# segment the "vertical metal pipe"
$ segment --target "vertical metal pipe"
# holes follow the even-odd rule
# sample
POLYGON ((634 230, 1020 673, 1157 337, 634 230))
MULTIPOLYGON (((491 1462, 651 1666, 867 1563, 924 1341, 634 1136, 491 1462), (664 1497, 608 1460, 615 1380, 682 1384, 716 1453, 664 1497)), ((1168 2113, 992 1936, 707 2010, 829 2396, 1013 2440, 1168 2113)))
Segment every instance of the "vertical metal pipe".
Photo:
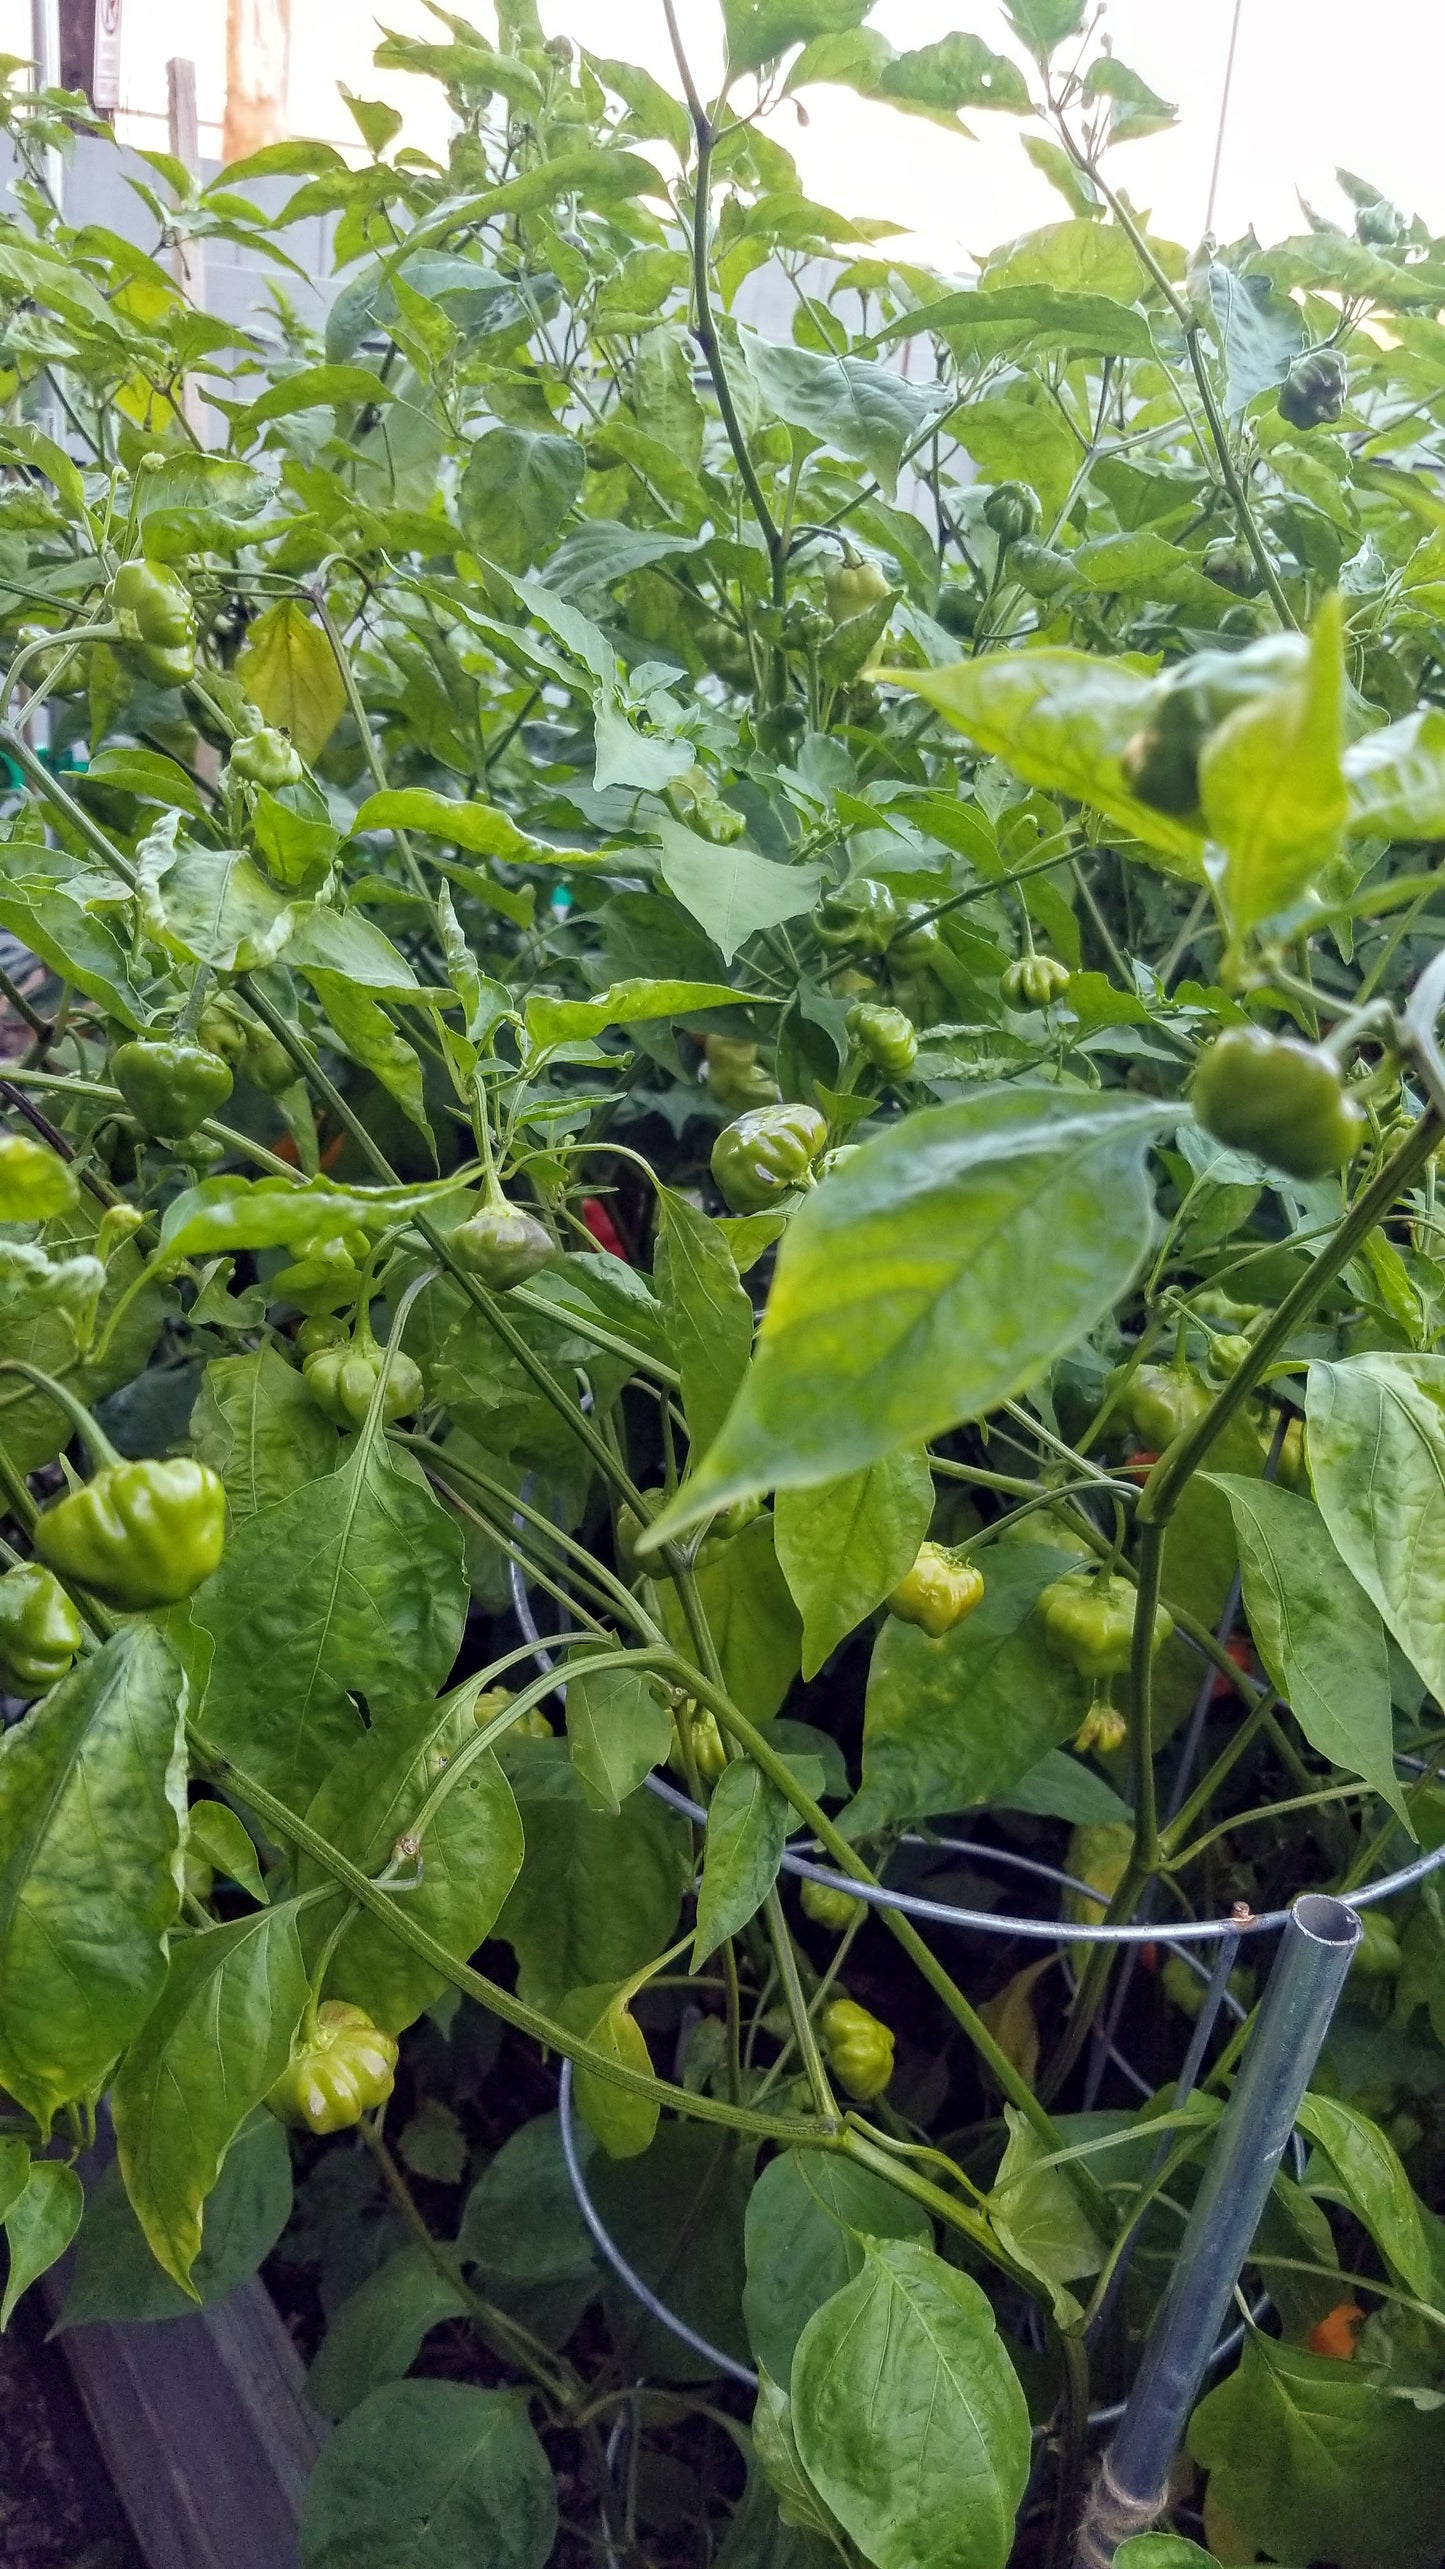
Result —
MULTIPOLYGON (((61 78, 61 50, 59 0, 31 0, 31 41, 34 66, 34 86, 37 90, 60 87, 61 78)), ((63 210, 64 182, 64 163, 57 146, 46 145, 43 162, 46 186, 58 213, 63 210)))
POLYGON ((1358 1915, 1346 1905, 1326 1895, 1308 1894, 1294 1903, 1252 2034, 1118 2430, 1101 2464, 1077 2540, 1074 2569, 1110 2569, 1118 2542, 1155 2524, 1166 2506, 1168 2474, 1362 1932, 1358 1915))

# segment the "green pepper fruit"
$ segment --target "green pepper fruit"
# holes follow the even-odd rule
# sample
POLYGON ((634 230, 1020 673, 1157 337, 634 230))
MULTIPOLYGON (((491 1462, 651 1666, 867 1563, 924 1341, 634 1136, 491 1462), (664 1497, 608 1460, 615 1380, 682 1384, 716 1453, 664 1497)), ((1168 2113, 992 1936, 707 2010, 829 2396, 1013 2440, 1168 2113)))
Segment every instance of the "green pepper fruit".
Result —
POLYGON ((1242 1332, 1220 1332, 1212 1336, 1207 1352, 1207 1363, 1211 1373, 1224 1379, 1232 1377, 1249 1358, 1253 1352, 1253 1342, 1242 1332))
POLYGON ((174 570, 136 558, 121 565, 112 581, 109 600, 112 619, 123 628, 119 651, 143 675, 162 687, 184 685, 194 676, 196 612, 189 592, 174 570))
POLYGON ((983 503, 983 519, 1002 544, 1009 545, 1034 536, 1041 522, 1041 508, 1037 496, 1029 486, 1018 482, 1004 482, 990 490, 983 503))
POLYGON ((744 836, 747 826, 746 816, 717 796, 710 795, 699 798, 690 815, 690 827, 710 844, 731 846, 744 836))
POLYGON ((309 1240, 302 1254, 271 1276, 269 1290, 271 1299, 288 1301, 310 1315, 330 1314, 350 1306, 355 1300, 361 1284, 362 1269, 371 1247, 365 1231, 354 1228, 333 1235, 309 1240))
MULTIPOLYGON (((24 674, 25 682, 32 689, 48 684, 51 695, 69 699, 85 694, 87 687, 87 659, 69 645, 56 642, 56 646, 39 652, 27 661, 24 674)), ((54 629, 39 623, 24 623, 15 630, 13 659, 33 645, 47 640, 54 629)))
POLYGON ((1338 421, 1344 409, 1348 384, 1347 362, 1337 349, 1323 346, 1306 352, 1293 363, 1276 396, 1279 413, 1294 427, 1305 430, 1338 421))
MULTIPOLYGON (((1061 1898, 1064 1917, 1073 1924, 1098 1924, 1129 1866, 1133 1847, 1133 1827, 1127 1822, 1107 1821, 1075 1825, 1066 1847, 1064 1870, 1072 1882, 1089 1889, 1066 1887, 1061 1898), (1097 1900, 1089 1896, 1090 1891, 1100 1894, 1097 1900)), ((1094 1949, 1089 1943, 1075 1943, 1070 1950, 1076 1975, 1094 1949)))
POLYGON ((814 1163, 827 1145, 828 1122, 816 1109, 800 1103, 781 1103, 748 1110, 718 1134, 711 1156, 711 1172, 732 1213, 742 1215, 771 1209, 790 1193, 810 1182, 814 1163))
POLYGON ((858 948, 868 952, 881 952, 888 946, 900 924, 897 902, 888 886, 875 878, 860 877, 824 897, 813 914, 813 925, 821 943, 832 949, 858 948))
POLYGON ((827 612, 806 599, 797 599, 787 607, 782 617, 780 638, 787 649, 805 654, 817 648, 828 638, 837 620, 827 612))
POLYGON ((758 1045, 725 1035, 710 1034, 703 1039, 708 1093, 729 1107, 753 1106, 776 1102, 781 1092, 758 1060, 758 1045))
POLYGON ((831 1933, 840 1935, 866 1914, 864 1904, 857 1898, 832 1886, 804 1877, 800 1889, 800 1904, 805 1916, 831 1933))
POLYGON ((1153 808, 1181 816, 1197 814, 1199 803, 1199 755, 1207 738, 1239 707, 1299 676, 1308 654, 1308 644, 1301 635, 1277 633, 1264 636, 1238 651, 1213 650, 1194 655, 1167 672, 1155 685, 1150 713, 1122 751, 1120 766, 1131 792, 1153 808))
MULTIPOLYGON (((383 1364, 382 1350, 352 1342, 323 1348, 305 1358, 302 1369, 305 1384, 315 1404, 332 1423, 342 1429, 359 1428, 366 1420, 383 1364)), ((388 1422, 414 1413, 422 1405, 425 1385, 418 1365, 404 1350, 393 1353, 382 1398, 382 1417, 388 1422)))
POLYGON ((890 584, 880 565, 875 561, 861 557, 850 548, 845 548, 843 560, 830 564, 824 575, 824 589, 828 612, 834 626, 841 625, 866 612, 889 594, 890 584))
POLYGON ((682 1704, 674 1706, 675 1739, 667 1761, 678 1773, 687 1774, 687 1756, 684 1749, 690 1750, 694 1770, 701 1780, 716 1782, 728 1762, 726 1746, 714 1714, 688 1697, 682 1704))
POLYGON ((364 2112, 380 2106, 392 2093, 398 2050, 396 2038, 380 2030, 364 2010, 345 2001, 325 2001, 303 2025, 287 2066, 264 2100, 272 2113, 285 2123, 323 2135, 356 2126, 364 2112))
POLYGON ((1047 1008, 1068 988, 1071 978, 1070 968, 1058 958, 1033 952, 1025 954, 1009 965, 1001 977, 1000 990, 1005 1003, 1012 1008, 1047 1008))
POLYGON ((1234 538, 1221 538, 1210 543, 1203 556, 1202 567, 1207 577, 1239 598, 1252 598, 1260 593, 1264 582, 1249 544, 1234 538))
POLYGON ((78 1200, 78 1185, 70 1166, 51 1147, 27 1135, 0 1133, 0 1221, 20 1223, 43 1220, 71 1209, 78 1200))
POLYGON ((1334 1056, 1291 1036, 1274 1036, 1257 1027, 1227 1028, 1208 1050, 1196 1073, 1191 1096, 1196 1116, 1207 1131, 1226 1146, 1252 1153, 1302 1181, 1323 1177, 1345 1166, 1363 1144, 1368 1126, 1364 1107, 1344 1089, 1334 1056))
POLYGON ((305 775, 304 765, 287 730, 263 725, 252 732, 238 737, 232 745, 229 761, 229 773, 233 776, 271 791, 301 782, 305 775))
POLYGON ((298 1073, 284 1045, 270 1030, 244 1011, 230 993, 222 993, 204 1007, 197 1030, 201 1043, 228 1063, 235 1074, 247 1078, 269 1094, 279 1094, 294 1083, 298 1073))
MULTIPOLYGON (((1066 1574, 1040 1592, 1038 1606, 1050 1652, 1073 1667, 1086 1682, 1097 1683, 1128 1672, 1131 1660, 1137 1593, 1131 1581, 1119 1574, 1099 1574, 1087 1570, 1066 1574)), ((1162 1606, 1155 1611, 1152 1649, 1157 1652, 1173 1631, 1172 1618, 1162 1606)))
POLYGON ((901 1621, 921 1627, 933 1640, 941 1637, 976 1609, 986 1592, 983 1575, 970 1560, 956 1560, 947 1548, 933 1542, 923 1543, 911 1568, 887 1596, 887 1610, 901 1621))
POLYGON ((181 1039, 140 1038, 124 1042, 112 1056, 111 1073, 124 1101, 148 1134, 167 1140, 183 1140, 230 1098, 233 1085, 232 1071, 223 1059, 200 1044, 181 1039))
POLYGON ((709 619, 696 630, 697 647, 709 669, 730 685, 741 688, 751 685, 754 673, 751 654, 745 635, 736 628, 719 619, 709 619))
POLYGON ((874 1066, 892 1080, 904 1078, 912 1069, 918 1052, 918 1035, 913 1023, 899 1008, 859 1002, 848 1011, 847 1028, 874 1066))
POLYGON ((897 965, 911 973, 934 966, 944 953, 945 943, 939 919, 930 914, 928 904, 917 902, 905 904, 900 914, 900 928, 888 945, 888 960, 890 971, 897 965))
POLYGON ((1241 1331, 1256 1318, 1264 1305, 1238 1302, 1223 1288, 1210 1288, 1193 1296, 1190 1306, 1192 1317, 1235 1331, 1241 1331))
POLYGON ((1120 1414, 1151 1451, 1162 1453, 1175 1439, 1199 1421, 1212 1404, 1212 1394, 1193 1372, 1184 1365, 1160 1366, 1140 1365, 1130 1377, 1119 1399, 1120 1414))
POLYGON ((202 1583, 219 1565, 225 1541, 226 1503, 223 1483, 209 1467, 189 1458, 145 1459, 106 1464, 86 1483, 42 1509, 34 1525, 36 1554, 65 1578, 77 1580, 122 1609, 136 1611, 181 1600, 202 1583))
POLYGON ((535 1216, 500 1199, 484 1205, 449 1234, 448 1245, 466 1271, 495 1291, 505 1291, 532 1278, 557 1254, 557 1244, 545 1227, 535 1216))
POLYGON ((960 581, 947 583, 940 591, 934 611, 935 621, 949 634, 960 639, 970 639, 976 631, 983 604, 972 588, 960 581))
POLYGON ((8 1692, 27 1698, 43 1695, 66 1674, 82 1644, 83 1624, 73 1601, 54 1574, 36 1562, 20 1564, 0 1577, 0 1672, 8 1692))
POLYGON ((859 2102, 872 2101, 882 2094, 891 2080, 894 2064, 894 2037, 890 2028, 853 2001, 840 1997, 824 2008, 819 2020, 819 2030, 827 2063, 845 2090, 859 2102))
POLYGON ((334 1315, 316 1314, 303 1320, 296 1333, 295 1344, 303 1359, 349 1342, 350 1333, 346 1323, 334 1315))

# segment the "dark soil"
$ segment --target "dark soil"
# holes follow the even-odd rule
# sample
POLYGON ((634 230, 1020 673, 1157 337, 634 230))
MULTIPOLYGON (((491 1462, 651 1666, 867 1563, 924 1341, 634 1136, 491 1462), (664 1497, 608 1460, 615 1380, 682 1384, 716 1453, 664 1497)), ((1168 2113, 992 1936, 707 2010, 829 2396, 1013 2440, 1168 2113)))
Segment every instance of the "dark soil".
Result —
POLYGON ((0 2343, 0 2563, 7 2569, 144 2569, 80 2405, 60 2348, 44 2343, 44 2313, 36 2295, 24 2301, 0 2343))

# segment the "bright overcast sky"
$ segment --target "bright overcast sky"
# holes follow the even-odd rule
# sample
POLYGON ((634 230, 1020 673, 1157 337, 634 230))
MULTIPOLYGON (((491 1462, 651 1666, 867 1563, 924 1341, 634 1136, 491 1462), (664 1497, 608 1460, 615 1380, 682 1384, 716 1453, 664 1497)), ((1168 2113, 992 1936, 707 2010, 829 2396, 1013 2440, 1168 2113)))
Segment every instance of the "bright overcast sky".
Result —
MULTIPOLYGON (((1215 222, 1223 238, 1253 226, 1265 239, 1303 228, 1295 188, 1337 218, 1345 211, 1334 187, 1334 168, 1342 161, 1445 229, 1445 157, 1440 146, 1440 82, 1445 63, 1445 17, 1437 0, 1245 0, 1215 222)), ((892 217, 916 232, 922 252, 945 265, 1064 209, 1024 157, 1012 117, 974 116, 974 145, 840 90, 808 93, 809 128, 795 133, 786 114, 773 129, 795 151, 808 191, 842 211, 892 217)), ((1234 0, 1108 0, 1105 23, 1120 57, 1183 110, 1180 130, 1119 149, 1113 165, 1136 202, 1153 207, 1157 228, 1192 245, 1203 225, 1234 0)), ((671 74, 659 0, 540 0, 545 23, 610 53, 645 62, 662 79, 671 74)), ((1002 9, 988 0, 879 0, 870 20, 899 50, 927 43, 961 26, 1003 49, 1009 43, 1002 9)), ((717 60, 714 0, 682 0, 680 15, 703 65, 717 60)))
MULTIPOLYGON (((1228 239, 1252 224, 1266 240, 1302 228, 1295 189, 1336 218, 1346 214, 1332 175, 1342 160, 1445 232, 1445 156, 1439 143, 1445 21, 1437 0, 1242 0, 1241 34, 1215 226, 1228 239)), ((947 267, 1063 210, 1060 201, 1022 155, 1014 118, 975 116, 975 144, 833 88, 810 91, 806 130, 784 109, 772 128, 796 153, 808 193, 846 213, 892 218, 907 228, 914 253, 947 267)), ((1106 22, 1118 54, 1184 111, 1179 130, 1121 149, 1114 164, 1134 201, 1152 208, 1157 228, 1192 247, 1204 220, 1233 0, 1108 0, 1106 22)), ((293 0, 292 131, 344 139, 352 133, 334 83, 392 97, 408 111, 408 139, 438 150, 447 129, 435 90, 408 75, 372 73, 368 58, 380 25, 437 36, 423 0, 385 0, 373 11, 351 0, 293 0)), ((164 144, 165 58, 184 44, 196 59, 203 149, 215 150, 224 74, 225 0, 122 0, 125 86, 127 140, 164 144)), ((602 53, 641 62, 675 86, 660 0, 539 0, 544 23, 602 53)), ((1003 47, 1008 37, 998 0, 877 0, 871 20, 900 50, 930 42, 960 25, 1003 47)), ((703 76, 717 67, 719 14, 714 0, 678 0, 687 40, 703 76)), ((29 0, 0 0, 0 48, 28 52, 29 0)), ((479 26, 491 28, 488 0, 471 0, 479 26)))

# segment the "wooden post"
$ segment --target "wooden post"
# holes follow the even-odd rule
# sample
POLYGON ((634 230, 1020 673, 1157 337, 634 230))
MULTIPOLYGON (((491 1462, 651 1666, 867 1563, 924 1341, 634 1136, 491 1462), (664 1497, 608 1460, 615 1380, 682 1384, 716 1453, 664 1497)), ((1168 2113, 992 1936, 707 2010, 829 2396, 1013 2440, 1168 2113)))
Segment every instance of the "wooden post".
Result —
POLYGON ((60 85, 81 92, 98 113, 111 117, 119 104, 119 75, 121 0, 59 0, 60 85))
POLYGON ((266 144, 283 138, 286 130, 291 0, 227 0, 227 80, 222 152, 224 163, 246 157, 266 144))
MULTIPOLYGON (((169 151, 195 176, 200 176, 200 167, 195 64, 190 58, 174 57, 166 62, 169 151)), ((200 239, 177 238, 172 251, 172 268, 179 286, 190 302, 200 307, 205 302, 204 251, 200 239)), ((193 381, 188 376, 183 387, 182 401, 187 420, 201 442, 205 442, 205 412, 193 381)))

